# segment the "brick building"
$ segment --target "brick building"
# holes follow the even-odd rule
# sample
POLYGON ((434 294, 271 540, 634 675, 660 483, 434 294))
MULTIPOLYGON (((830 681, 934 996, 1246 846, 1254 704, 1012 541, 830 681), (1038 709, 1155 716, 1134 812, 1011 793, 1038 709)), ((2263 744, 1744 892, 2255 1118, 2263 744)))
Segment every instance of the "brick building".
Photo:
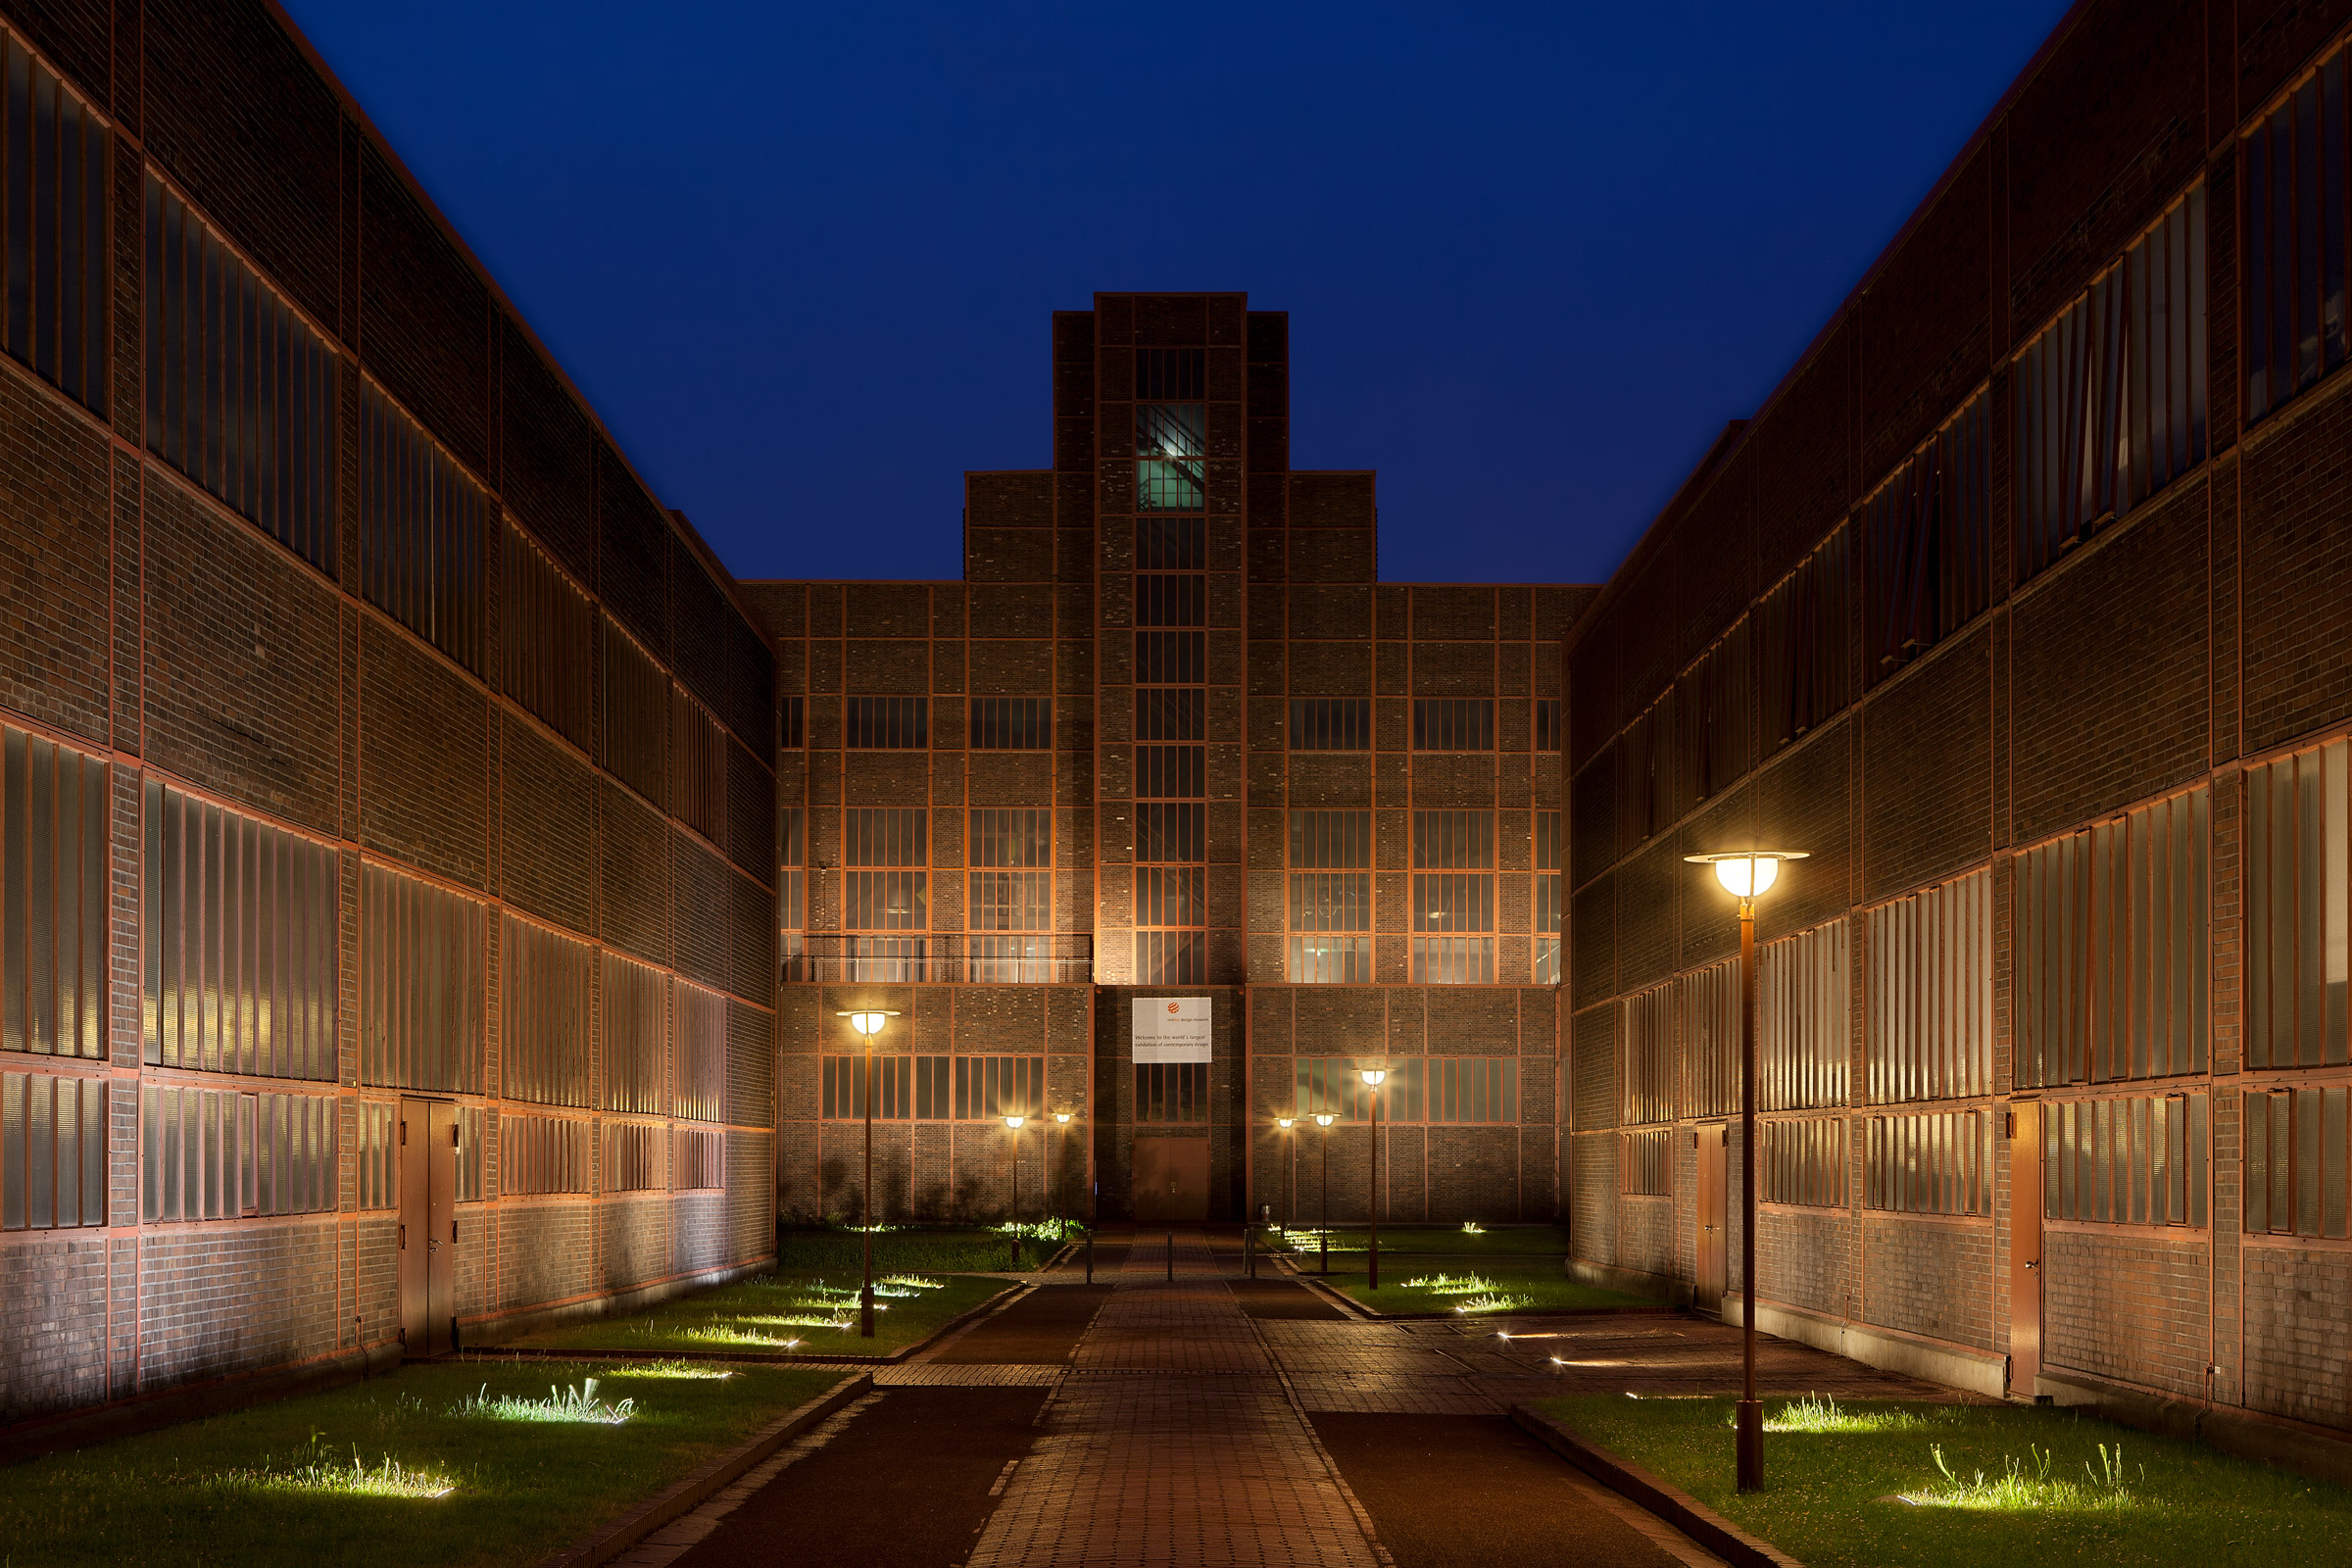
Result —
POLYGON ((272 6, 124 1, 0 7, 0 182, 7 309, 0 343, 0 1419, 22 1418, 281 1369, 319 1372, 714 1277, 773 1254, 773 653, 686 521, 661 509, 484 272, 272 6))
POLYGON ((1320 1211, 1321 1133, 1308 1124, 1287 1144, 1275 1118, 1329 1111, 1332 1215, 1362 1218, 1371 1184, 1368 1110, 1351 1069, 1386 1065, 1381 1201, 1394 1217, 1549 1218, 1555 1207, 1562 638, 1592 588, 1379 584, 1372 474, 1290 468, 1288 319, 1232 294, 1105 295, 1054 318, 1054 468, 968 474, 961 582, 746 584, 779 649, 783 985, 779 1000, 779 1184, 788 1214, 857 1213, 863 1133, 859 1044, 839 1014, 857 1005, 895 1008, 876 1072, 876 1201, 886 1213, 1001 1215, 1012 1200, 1016 1145, 1024 1208, 1145 1218, 1238 1218, 1256 1204, 1320 1211), (1133 1020, 1182 996, 1207 1000, 1207 1060, 1138 1060, 1133 1020), (1002 1116, 1058 1113, 1071 1121, 1008 1131, 1002 1116))
POLYGON ((1755 417, 1733 426, 1655 521, 1570 636, 1569 1209, 1586 1268, 1716 1300, 1738 1287, 1737 935, 1730 903, 1684 855, 1756 846, 1810 852, 1760 906, 1759 1320, 1770 1330, 1990 1392, 2182 1400, 2270 1441, 2352 1425, 2352 1239, 2347 1239, 2347 754, 2352 679, 2339 625, 2352 575, 2347 481, 2345 6, 2082 3, 2070 15, 1755 417))

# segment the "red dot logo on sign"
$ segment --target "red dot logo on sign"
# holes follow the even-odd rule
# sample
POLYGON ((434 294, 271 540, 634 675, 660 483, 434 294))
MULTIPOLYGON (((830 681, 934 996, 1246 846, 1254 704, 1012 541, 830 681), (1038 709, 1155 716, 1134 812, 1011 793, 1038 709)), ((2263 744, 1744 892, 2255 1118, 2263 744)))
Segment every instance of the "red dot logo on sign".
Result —
POLYGON ((1167 1010, 1170 1015, 1176 1015, 1180 1010, 1178 1002, 1170 1001, 1167 1005, 1167 1010))

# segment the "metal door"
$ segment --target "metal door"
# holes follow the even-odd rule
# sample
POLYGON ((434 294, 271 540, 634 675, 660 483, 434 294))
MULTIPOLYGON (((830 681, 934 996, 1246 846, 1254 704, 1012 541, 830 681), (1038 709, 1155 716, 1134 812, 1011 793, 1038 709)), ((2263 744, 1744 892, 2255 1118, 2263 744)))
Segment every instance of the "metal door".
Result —
POLYGON ((2041 1122, 2042 1108, 2037 1102, 2019 1102, 2008 1108, 2011 1167, 2009 1223, 2011 1263, 2009 1393, 2029 1396, 2034 1394, 2042 1335, 2043 1183, 2041 1122))
POLYGON ((1698 1227, 1694 1275, 1695 1305, 1701 1310, 1720 1312, 1728 1281, 1728 1224, 1727 1184, 1728 1125, 1711 1125, 1696 1129, 1695 1218, 1698 1227))
POLYGON ((1204 1222, 1208 1217, 1208 1139, 1138 1135, 1133 1142, 1134 1201, 1135 1219, 1140 1223, 1204 1222))
POLYGON ((401 1101, 398 1133, 400 1194, 398 1258, 402 1342, 409 1355, 442 1354, 456 1348, 454 1269, 456 1254, 455 1182, 458 1125, 455 1105, 446 1102, 401 1101))

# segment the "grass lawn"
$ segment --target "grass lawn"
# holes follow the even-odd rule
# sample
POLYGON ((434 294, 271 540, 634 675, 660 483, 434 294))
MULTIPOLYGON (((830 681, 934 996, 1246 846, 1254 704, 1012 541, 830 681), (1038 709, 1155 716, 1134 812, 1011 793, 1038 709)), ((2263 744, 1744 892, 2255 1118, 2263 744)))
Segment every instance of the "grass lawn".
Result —
POLYGON ((432 1568, 443 1565, 529 1563, 664 1487, 840 1379, 838 1371, 637 1364, 620 1368, 539 1361, 518 1367, 478 1364, 417 1365, 328 1393, 297 1397, 8 1468, 0 1488, 0 1537, 14 1565, 220 1564, 249 1568, 387 1560, 432 1568), (551 1383, 579 1391, 584 1377, 599 1378, 595 1406, 545 1407, 551 1383), (623 1399, 635 1406, 619 1425, 580 1417, 609 1416, 623 1399), (486 1384, 489 1405, 474 1403, 486 1384))
POLYGON ((1542 1401, 1541 1408, 1591 1440, 1666 1479, 1729 1519, 1816 1568, 1999 1563, 2197 1564, 2198 1568, 2345 1561, 2352 1556, 2352 1491, 2061 1410, 2006 1406, 1926 1406, 1904 1402, 1766 1401, 1766 1490, 1742 1497, 1734 1484, 1731 1400, 1587 1396, 1542 1401), (2120 1446, 2121 1468, 2102 1474, 2120 1446), (1877 1498, 1917 1497, 1919 1505, 1877 1498))
POLYGON ((674 1298, 644 1313, 599 1319, 550 1330, 514 1342, 522 1347, 583 1351, 606 1348, 671 1351, 791 1353, 813 1356, 884 1354, 922 1338, 964 1311, 1007 1288, 1007 1281, 980 1276, 885 1273, 877 1263, 876 1337, 862 1340, 858 1333, 858 1273, 853 1268, 820 1275, 800 1271, 774 1273, 674 1298))
MULTIPOLYGON (((1506 1256, 1564 1258, 1568 1250, 1565 1232, 1550 1226, 1493 1228, 1467 1233, 1459 1226, 1384 1226, 1379 1234, 1385 1268, 1391 1252, 1486 1258, 1506 1256)), ((1260 1247, 1309 1257, 1317 1255, 1320 1231, 1300 1224, 1285 1232, 1279 1227, 1261 1227, 1258 1233, 1260 1247)), ((1361 1227, 1333 1228, 1328 1249, 1335 1257, 1344 1252, 1359 1255, 1369 1250, 1369 1233, 1361 1227)))
POLYGON ((1315 1273, 1313 1254, 1298 1259, 1302 1275, 1323 1281, 1367 1307, 1384 1312, 1450 1312, 1465 1316, 1657 1305, 1654 1301, 1575 1281, 1561 1274, 1556 1258, 1499 1259, 1389 1258, 1384 1237, 1381 1289, 1370 1291, 1361 1253, 1351 1254, 1344 1265, 1336 1251, 1330 1276, 1315 1273))
MULTIPOLYGON (((927 1228, 896 1227, 877 1231, 872 1239, 876 1272, 1007 1270, 1012 1268, 1011 1237, 996 1227, 971 1226, 927 1228)), ((780 1234, 778 1269, 837 1277, 846 1271, 854 1275, 861 1269, 861 1234, 852 1228, 784 1229, 780 1234)), ((1031 1221, 1023 1226, 1021 1267, 1034 1269, 1061 1246, 1060 1242, 1038 1235, 1045 1227, 1031 1221)), ((1072 1225, 1070 1235, 1082 1236, 1082 1228, 1072 1225)))

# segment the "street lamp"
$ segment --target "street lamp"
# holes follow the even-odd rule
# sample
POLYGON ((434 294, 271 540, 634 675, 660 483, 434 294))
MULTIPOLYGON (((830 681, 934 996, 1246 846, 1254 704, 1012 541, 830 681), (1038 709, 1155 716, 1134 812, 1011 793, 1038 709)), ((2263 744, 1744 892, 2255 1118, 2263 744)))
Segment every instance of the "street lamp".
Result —
POLYGON ((1021 1266, 1021 1239, 1018 1214, 1018 1132, 1028 1118, 1019 1114, 1007 1114, 1003 1119, 1010 1132, 1011 1155, 1011 1246, 1012 1267, 1017 1272, 1021 1266))
MULTIPOLYGON (((1049 1206, 1057 1211, 1054 1217, 1057 1217, 1059 1184, 1058 1179, 1058 1169, 1053 1158, 1051 1134, 1054 1129, 1048 1129, 1048 1155, 1049 1206)), ((1072 1117, 1072 1113, 1065 1111, 1053 1113, 1053 1122, 1066 1134, 1066 1128, 1072 1117)), ((1066 1240, 1066 1230, 1061 1233, 1062 1239, 1066 1240)))
POLYGON ((1378 1090, 1388 1074, 1386 1069, 1368 1068, 1360 1070, 1360 1075, 1369 1092, 1371 1106, 1371 1188, 1369 1196, 1370 1236, 1367 1290, 1375 1292, 1379 1289, 1378 1268, 1378 1219, 1380 1187, 1378 1123, 1379 1119, 1378 1090))
POLYGON ((1335 1119, 1331 1113, 1316 1113, 1313 1118, 1321 1129, 1319 1189, 1320 1210, 1319 1237, 1320 1272, 1325 1275, 1329 1274, 1328 1259, 1329 1213, 1328 1208, 1328 1170, 1329 1131, 1335 1119))
POLYGON ((1751 851, 1685 857, 1686 861, 1710 865, 1723 888, 1739 900, 1740 968, 1742 1187, 1743 1382, 1737 1412, 1736 1465, 1738 1490, 1754 1492, 1763 1486, 1761 1410, 1755 1388, 1756 1309, 1755 1305, 1756 1158, 1756 1079, 1754 903, 1776 881, 1780 862, 1807 858, 1806 852, 1751 851))
POLYGON ((1298 1118, 1293 1115, 1275 1118, 1285 1140, 1286 1179, 1282 1225, 1284 1243, 1287 1247, 1287 1232, 1294 1213, 1295 1172, 1295 1151, 1296 1141, 1294 1131, 1298 1118))
POLYGON ((874 1338, 874 1293, 873 1289, 871 1177, 874 1094, 874 1041, 889 1017, 900 1015, 895 1009, 840 1011, 835 1015, 848 1018, 853 1028, 864 1039, 865 1051, 863 1093, 863 1177, 861 1190, 863 1277, 860 1298, 860 1337, 874 1338))

